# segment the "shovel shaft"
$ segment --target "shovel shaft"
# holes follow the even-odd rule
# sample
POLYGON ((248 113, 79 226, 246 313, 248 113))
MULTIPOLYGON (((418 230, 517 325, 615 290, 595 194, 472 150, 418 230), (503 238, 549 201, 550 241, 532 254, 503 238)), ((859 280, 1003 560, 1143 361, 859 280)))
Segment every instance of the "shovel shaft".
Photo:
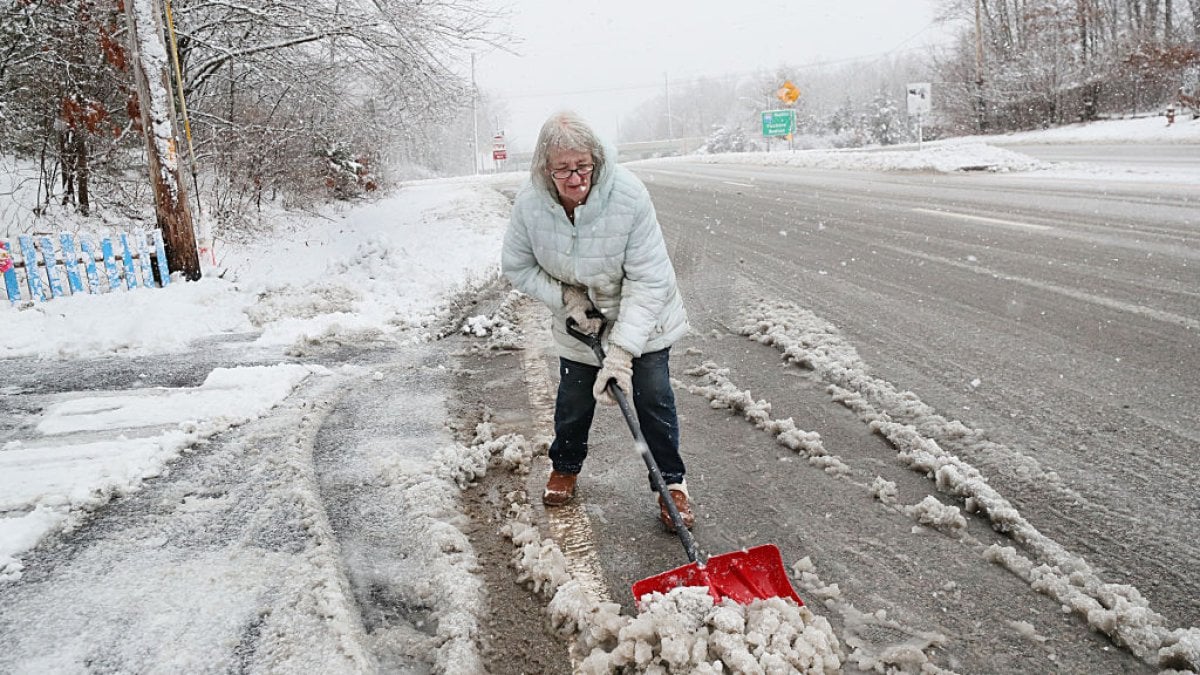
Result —
MULTIPOLYGON (((624 391, 616 384, 615 380, 610 380, 606 386, 608 392, 617 403, 635 440, 635 444, 649 472, 653 487, 658 492, 690 562, 700 562, 697 546, 691 533, 685 526, 658 466, 646 443, 635 414, 624 391)), ((568 318, 566 325, 568 333, 588 345, 602 365, 605 356, 600 337, 608 323, 603 323, 597 334, 593 335, 579 331, 574 320, 568 318)))
POLYGON ((689 562, 700 562, 696 544, 691 532, 686 528, 665 482, 641 431, 634 412, 621 388, 614 381, 610 381, 607 386, 608 393, 616 400, 635 439, 635 443, 649 471, 652 484, 667 510, 675 530, 681 541, 689 562))

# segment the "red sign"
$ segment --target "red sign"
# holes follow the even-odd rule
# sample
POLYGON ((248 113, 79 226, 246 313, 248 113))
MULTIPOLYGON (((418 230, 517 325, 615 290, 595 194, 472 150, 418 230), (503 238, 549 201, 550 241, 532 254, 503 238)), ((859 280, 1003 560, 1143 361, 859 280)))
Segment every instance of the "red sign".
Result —
POLYGON ((494 161, 504 160, 507 158, 505 138, 503 132, 493 135, 493 157, 494 161))

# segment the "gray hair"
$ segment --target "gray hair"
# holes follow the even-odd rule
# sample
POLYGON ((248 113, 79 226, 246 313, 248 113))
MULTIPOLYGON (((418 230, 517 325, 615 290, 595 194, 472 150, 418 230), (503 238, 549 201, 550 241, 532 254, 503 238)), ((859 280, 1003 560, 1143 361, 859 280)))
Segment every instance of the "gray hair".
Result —
POLYGON ((576 113, 569 111, 563 111, 554 114, 544 123, 538 136, 531 163, 531 180, 544 187, 553 196, 557 197, 557 191, 548 170, 549 156, 552 150, 559 149, 587 152, 592 155, 595 166, 594 175, 599 176, 605 167, 606 157, 602 142, 589 125, 576 113))

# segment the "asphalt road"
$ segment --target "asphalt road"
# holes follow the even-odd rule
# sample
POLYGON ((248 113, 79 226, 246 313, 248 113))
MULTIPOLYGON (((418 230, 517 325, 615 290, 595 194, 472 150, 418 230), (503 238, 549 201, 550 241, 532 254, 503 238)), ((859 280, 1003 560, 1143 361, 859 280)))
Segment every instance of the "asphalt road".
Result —
MULTIPOLYGON (((938 442, 974 467, 1039 531, 1088 563, 1104 581, 1136 587, 1171 628, 1200 625, 1200 529, 1194 458, 1200 449, 1200 230, 1199 189, 993 175, 884 174, 666 162, 635 166, 651 191, 684 291, 695 334, 675 347, 674 374, 686 386, 696 381, 686 373, 706 361, 727 370, 730 382, 771 405, 771 416, 820 433, 825 447, 852 468, 848 481, 808 465, 737 414, 712 408, 704 397, 679 394, 685 453, 700 518, 696 539, 711 553, 767 542, 779 544, 788 563, 810 555, 824 583, 838 583, 845 603, 867 614, 883 609, 893 624, 861 626, 851 613, 830 612, 836 627, 871 647, 922 639, 938 664, 964 672, 1148 672, 1152 670, 1031 586, 983 557, 987 545, 1022 547, 978 516, 970 517, 966 540, 932 533, 881 507, 866 488, 877 475, 898 485, 901 503, 914 504, 929 495, 961 507, 962 500, 938 491, 931 479, 900 466, 895 449, 831 396, 814 373, 782 361, 780 352, 737 334, 755 300, 788 301, 835 325, 875 375, 986 439, 973 445, 946 437, 938 442), (1041 640, 1031 641, 1012 622, 1028 622, 1041 640)), ((640 497, 638 462, 614 413, 602 413, 580 489, 613 596, 628 605, 627 583, 686 562, 669 535, 654 531, 651 496, 640 497)))

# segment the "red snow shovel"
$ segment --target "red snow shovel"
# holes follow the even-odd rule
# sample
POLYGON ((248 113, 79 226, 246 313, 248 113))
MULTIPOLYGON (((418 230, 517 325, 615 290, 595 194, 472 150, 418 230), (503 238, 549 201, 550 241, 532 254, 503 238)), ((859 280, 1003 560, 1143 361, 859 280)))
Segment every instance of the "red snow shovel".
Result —
MULTIPOLYGON (((652 483, 669 513, 670 518, 690 563, 636 582, 632 586, 633 597, 639 601, 644 595, 655 592, 665 594, 680 586, 706 587, 715 601, 728 598, 740 604, 748 604, 755 600, 775 597, 790 598, 799 605, 804 605, 790 583, 778 548, 772 544, 702 558, 691 532, 685 526, 658 467, 645 441, 634 413, 625 394, 613 379, 607 383, 608 393, 615 399, 635 439, 635 445, 648 468, 652 483)), ((594 336, 580 331, 574 319, 568 318, 566 328, 569 334, 587 344, 602 364, 605 357, 600 338, 607 326, 602 314, 593 310, 588 316, 602 319, 601 327, 594 336)))

